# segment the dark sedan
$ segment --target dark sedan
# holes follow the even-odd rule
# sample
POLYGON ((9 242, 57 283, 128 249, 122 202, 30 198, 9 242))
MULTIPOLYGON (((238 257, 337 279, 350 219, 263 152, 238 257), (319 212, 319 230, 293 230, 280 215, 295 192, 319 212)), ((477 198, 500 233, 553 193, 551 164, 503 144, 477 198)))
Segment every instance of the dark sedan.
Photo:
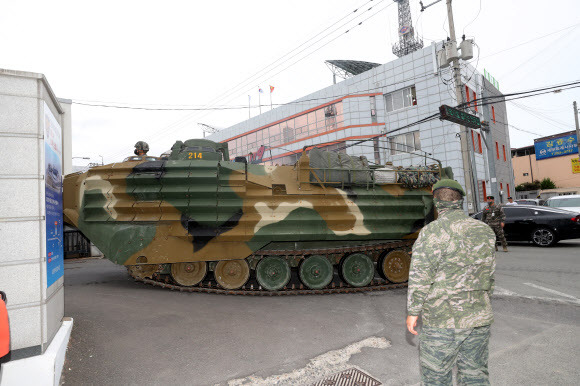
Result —
MULTIPOLYGON (((503 206, 506 217, 504 232, 507 240, 514 241, 532 241, 536 246, 547 247, 551 246, 561 240, 580 238, 580 214, 564 210, 527 205, 520 205, 516 206, 503 206)), ((471 216, 481 221, 482 211, 471 216)))

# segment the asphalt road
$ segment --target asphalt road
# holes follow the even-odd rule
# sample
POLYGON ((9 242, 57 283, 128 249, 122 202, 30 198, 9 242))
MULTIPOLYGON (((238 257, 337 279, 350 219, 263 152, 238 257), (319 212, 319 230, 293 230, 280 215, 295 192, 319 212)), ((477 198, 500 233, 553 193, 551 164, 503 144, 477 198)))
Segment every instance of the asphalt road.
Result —
MULTIPOLYGON (((65 315, 75 319, 63 375, 64 384, 161 384, 182 385, 310 384, 326 376, 355 366, 387 385, 419 384, 417 339, 405 331, 404 325, 406 289, 376 293, 286 297, 244 297, 174 292, 134 282, 123 268, 104 260, 90 259, 65 262, 65 315)), ((490 345, 490 368, 492 385, 576 385, 580 376, 578 354, 580 347, 580 241, 563 241, 550 249, 541 249, 524 244, 510 245, 510 253, 497 253, 497 293, 493 299, 495 318, 490 345)))

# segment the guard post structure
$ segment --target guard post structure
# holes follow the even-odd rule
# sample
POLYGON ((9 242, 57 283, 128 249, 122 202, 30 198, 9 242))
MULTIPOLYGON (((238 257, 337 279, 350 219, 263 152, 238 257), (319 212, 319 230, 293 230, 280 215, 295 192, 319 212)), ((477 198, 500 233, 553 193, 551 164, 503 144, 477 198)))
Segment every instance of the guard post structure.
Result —
POLYGON ((73 320, 64 318, 64 279, 62 199, 62 175, 71 172, 71 101, 57 98, 43 74, 0 69, 0 184, 0 278, 0 290, 7 294, 7 307, 10 329, 10 352, 2 358, 1 385, 24 384, 58 384, 73 320))

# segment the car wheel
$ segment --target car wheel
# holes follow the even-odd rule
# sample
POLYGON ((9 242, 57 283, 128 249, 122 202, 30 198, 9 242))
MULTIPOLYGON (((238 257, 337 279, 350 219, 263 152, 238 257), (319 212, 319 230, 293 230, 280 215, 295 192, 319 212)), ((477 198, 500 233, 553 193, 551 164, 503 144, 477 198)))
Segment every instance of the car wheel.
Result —
POLYGON ((535 229, 532 233, 531 238, 533 243, 537 246, 544 247, 548 247, 552 246, 558 242, 556 235, 553 230, 544 227, 540 227, 535 229))

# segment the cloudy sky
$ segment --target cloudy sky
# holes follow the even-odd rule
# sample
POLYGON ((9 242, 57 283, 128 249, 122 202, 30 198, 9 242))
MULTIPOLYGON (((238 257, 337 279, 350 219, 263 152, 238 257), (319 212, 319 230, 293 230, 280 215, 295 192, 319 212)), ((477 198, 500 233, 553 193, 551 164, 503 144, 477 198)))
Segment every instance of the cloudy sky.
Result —
MULTIPOLYGON (((91 162, 99 162, 101 154, 108 163, 131 155, 136 140, 147 140, 154 156, 170 148, 174 141, 202 137, 198 122, 217 127, 227 127, 248 118, 248 95, 252 95, 252 104, 257 104, 259 86, 263 88, 262 104, 269 104, 268 86, 274 85, 273 103, 285 103, 332 84, 332 75, 323 61, 330 59, 348 59, 384 63, 395 59, 390 47, 397 37, 397 5, 391 0, 335 0, 163 1, 63 1, 4 0, 0 14, 0 68, 44 73, 57 95, 81 103, 95 103, 154 108, 208 108, 200 111, 147 111, 73 105, 73 155, 91 157, 91 162)), ((580 80, 580 56, 577 43, 580 37, 580 4, 574 0, 545 1, 455 0, 453 4, 457 34, 474 38, 479 48, 472 62, 481 72, 485 69, 498 79, 501 91, 507 93, 580 80)), ((531 145, 534 138, 575 129, 571 102, 580 100, 580 88, 507 103, 512 147, 531 145)), ((410 0, 414 25, 426 44, 448 37, 445 0, 419 13, 419 1, 410 0)), ((256 116, 258 107, 249 112, 256 116)))

